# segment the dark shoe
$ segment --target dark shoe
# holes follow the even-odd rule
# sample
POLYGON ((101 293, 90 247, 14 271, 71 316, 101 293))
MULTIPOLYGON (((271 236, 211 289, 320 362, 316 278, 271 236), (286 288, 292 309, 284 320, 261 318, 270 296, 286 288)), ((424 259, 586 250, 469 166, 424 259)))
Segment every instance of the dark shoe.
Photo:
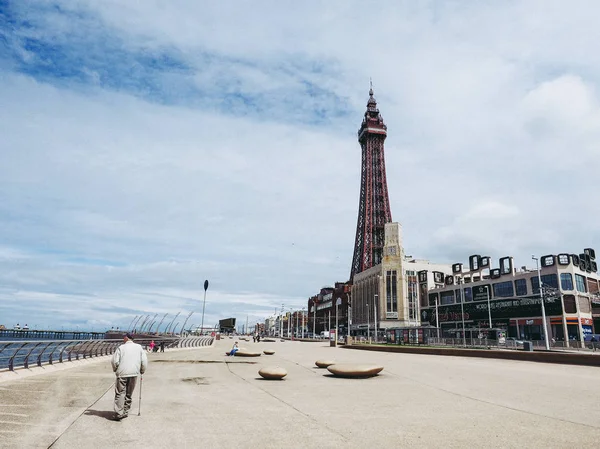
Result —
POLYGON ((126 417, 126 415, 113 415, 115 416, 111 419, 114 421, 120 421, 126 417))

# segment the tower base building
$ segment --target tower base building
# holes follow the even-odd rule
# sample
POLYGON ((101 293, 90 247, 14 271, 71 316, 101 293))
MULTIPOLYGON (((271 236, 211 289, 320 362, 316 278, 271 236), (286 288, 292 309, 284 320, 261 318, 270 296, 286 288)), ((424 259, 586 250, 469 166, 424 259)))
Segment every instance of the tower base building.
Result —
POLYGON ((385 224, 383 253, 382 262, 354 275, 351 291, 351 310, 349 316, 351 335, 355 337, 367 337, 383 339, 388 328, 422 327, 419 305, 423 298, 427 298, 428 290, 443 285, 445 277, 452 273, 452 266, 448 264, 435 264, 425 260, 420 260, 405 256, 402 244, 402 229, 399 223, 394 222, 385 224), (419 273, 425 282, 419 282, 419 273))

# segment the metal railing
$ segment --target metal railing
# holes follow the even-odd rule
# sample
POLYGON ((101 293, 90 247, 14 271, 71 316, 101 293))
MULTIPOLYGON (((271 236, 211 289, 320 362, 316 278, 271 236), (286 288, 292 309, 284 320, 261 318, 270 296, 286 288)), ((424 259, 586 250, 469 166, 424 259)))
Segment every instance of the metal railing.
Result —
POLYGON ((28 368, 32 365, 41 366, 45 364, 63 363, 65 361, 69 361, 89 358, 112 354, 119 345, 122 344, 122 340, 61 340, 27 341, 20 341, 0 342, 0 370, 13 370, 17 368, 28 368))
MULTIPOLYGON (((502 343, 497 340, 485 339, 476 339, 466 338, 466 347, 471 348, 487 348, 502 349, 523 349, 525 341, 530 342, 534 349, 546 350, 545 340, 521 340, 507 339, 502 343)), ((595 343, 585 342, 584 346, 578 341, 569 341, 569 345, 562 341, 549 342, 551 350, 576 351, 600 351, 600 343, 595 343)), ((430 337, 426 344, 430 346, 440 346, 465 347, 465 343, 462 338, 436 338, 430 337)))
MULTIPOLYGON (((32 365, 36 366, 49 365, 83 359, 104 356, 113 354, 118 346, 124 343, 122 339, 112 340, 59 340, 29 341, 25 340, 19 341, 0 341, 0 372, 6 370, 12 371, 19 368, 29 369, 32 365)), ((163 340, 155 340, 155 351, 159 348, 161 342, 164 343, 164 348, 189 348, 212 345, 214 337, 187 337, 187 338, 163 340)), ((152 339, 135 340, 146 349, 152 339)))

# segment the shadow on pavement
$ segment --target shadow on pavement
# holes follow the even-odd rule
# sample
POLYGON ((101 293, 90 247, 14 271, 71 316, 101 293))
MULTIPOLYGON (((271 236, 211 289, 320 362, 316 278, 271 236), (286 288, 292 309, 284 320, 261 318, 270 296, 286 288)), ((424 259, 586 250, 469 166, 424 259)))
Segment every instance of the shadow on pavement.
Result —
POLYGON ((86 410, 84 414, 89 415, 96 416, 104 418, 108 420, 112 420, 115 415, 114 411, 100 410, 86 410))

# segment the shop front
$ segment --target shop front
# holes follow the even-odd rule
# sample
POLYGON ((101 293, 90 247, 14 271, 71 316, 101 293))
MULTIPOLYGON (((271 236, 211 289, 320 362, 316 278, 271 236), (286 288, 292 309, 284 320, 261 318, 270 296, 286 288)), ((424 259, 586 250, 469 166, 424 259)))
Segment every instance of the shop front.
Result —
MULTIPOLYGON (((509 337, 537 340, 543 339, 543 327, 541 319, 541 299, 537 297, 523 297, 498 300, 466 302, 462 304, 439 305, 438 307, 427 307, 421 309, 421 323, 429 322, 431 326, 436 327, 438 317, 442 335, 442 337, 448 337, 459 338, 462 334, 463 323, 468 338, 478 338, 479 334, 483 334, 483 338, 494 338, 495 331, 486 336, 489 327, 489 316, 491 310, 492 329, 506 332, 509 337)), ((547 316, 562 315, 562 307, 560 299, 556 297, 548 297, 543 300, 547 316)))

